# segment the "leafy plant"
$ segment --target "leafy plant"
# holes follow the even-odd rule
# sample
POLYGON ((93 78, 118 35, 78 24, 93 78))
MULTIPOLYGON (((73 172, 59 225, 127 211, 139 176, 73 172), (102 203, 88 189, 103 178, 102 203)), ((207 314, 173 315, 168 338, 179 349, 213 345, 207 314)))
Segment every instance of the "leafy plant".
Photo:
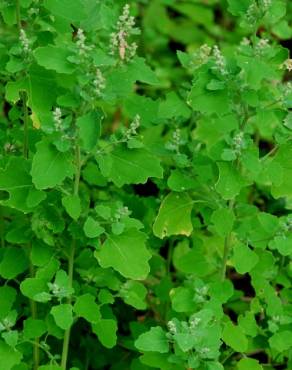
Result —
POLYGON ((283 0, 178 1, 174 0, 132 1, 48 0, 2 1, 0 8, 2 20, 0 49, 1 87, 0 239, 0 370, 84 370, 93 369, 232 370, 289 369, 292 365, 291 265, 292 245, 292 155, 291 130, 292 86, 289 81, 292 64, 286 44, 291 36, 290 2, 283 0))

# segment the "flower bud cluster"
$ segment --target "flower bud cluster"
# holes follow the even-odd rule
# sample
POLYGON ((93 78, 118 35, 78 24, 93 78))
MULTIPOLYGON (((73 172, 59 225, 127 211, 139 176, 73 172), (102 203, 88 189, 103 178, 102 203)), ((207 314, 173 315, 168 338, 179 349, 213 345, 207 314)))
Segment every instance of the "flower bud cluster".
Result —
POLYGON ((118 52, 119 58, 123 61, 129 61, 134 57, 136 53, 137 45, 135 42, 129 43, 128 39, 133 33, 134 28, 135 24, 135 20, 133 16, 130 16, 130 8, 129 4, 126 4, 123 9, 123 11, 118 20, 116 27, 116 32, 111 33, 110 42, 110 54, 114 55, 118 52))
POLYGON ((33 0, 31 4, 29 9, 28 10, 28 15, 31 17, 36 16, 38 15, 40 10, 39 7, 39 0, 33 0))
POLYGON ((171 319, 167 324, 168 329, 170 333, 170 334, 175 335, 177 332, 177 328, 175 324, 171 319))
POLYGON ((24 29, 21 28, 20 31, 19 40, 24 54, 27 55, 31 53, 31 51, 30 42, 24 29))
POLYGON ((253 1, 248 8, 246 14, 246 20, 249 25, 253 26, 258 20, 260 16, 260 10, 257 5, 255 1, 253 1))
POLYGON ((292 59, 288 59, 282 64, 282 68, 284 68, 288 70, 289 72, 292 71, 292 59))
POLYGON ((78 48, 79 55, 82 56, 87 56, 89 51, 92 50, 93 46, 90 46, 86 45, 86 37, 83 30, 80 28, 78 28, 76 38, 76 44, 78 48))
POLYGON ((269 41, 268 39, 260 39, 256 45, 255 48, 255 55, 259 56, 264 54, 264 52, 268 50, 270 48, 269 41))
POLYGON ((58 107, 57 106, 53 112, 53 118, 54 126, 56 131, 62 131, 62 113, 61 109, 58 107))
POLYGON ((218 46, 216 45, 214 45, 213 50, 213 56, 215 60, 215 69, 221 73, 222 75, 226 75, 227 74, 226 63, 225 59, 222 54, 218 46))
POLYGON ((102 95, 102 91, 106 88, 105 79, 100 69, 98 68, 96 68, 95 73, 95 78, 94 78, 92 83, 93 87, 93 93, 98 97, 100 97, 102 95))
POLYGON ((120 220, 121 218, 126 217, 130 215, 130 211, 127 206, 123 206, 125 207, 120 207, 116 212, 114 216, 116 220, 120 220))
POLYGON ((195 289, 195 292, 194 301, 198 303, 202 303, 206 301, 207 300, 208 292, 209 289, 208 286, 204 285, 206 286, 199 287, 195 289))
POLYGON ((264 11, 266 12, 270 7, 272 3, 272 0, 262 0, 262 5, 263 11, 264 11))
POLYGON ((237 134, 236 134, 233 139, 232 144, 233 149, 236 155, 236 156, 240 155, 242 149, 244 145, 244 134, 245 133, 241 132, 237 134))
POLYGON ((137 131, 140 126, 140 121, 141 119, 139 114, 136 114, 132 122, 131 122, 129 127, 125 133, 125 138, 126 140, 130 140, 132 137, 137 135, 138 134, 137 131))

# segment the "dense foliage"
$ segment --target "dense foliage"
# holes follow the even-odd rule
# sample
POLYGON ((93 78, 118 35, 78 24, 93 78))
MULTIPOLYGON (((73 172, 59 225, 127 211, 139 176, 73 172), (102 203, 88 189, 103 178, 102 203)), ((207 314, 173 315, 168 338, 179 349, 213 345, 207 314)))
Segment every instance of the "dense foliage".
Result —
POLYGON ((128 4, 120 0, 1 0, 0 54, 1 102, 0 127, 0 370, 85 370, 94 369, 129 370, 233 370, 292 369, 292 364, 292 215, 292 85, 289 80, 292 63, 288 49, 291 36, 292 3, 288 0, 134 0, 128 4))

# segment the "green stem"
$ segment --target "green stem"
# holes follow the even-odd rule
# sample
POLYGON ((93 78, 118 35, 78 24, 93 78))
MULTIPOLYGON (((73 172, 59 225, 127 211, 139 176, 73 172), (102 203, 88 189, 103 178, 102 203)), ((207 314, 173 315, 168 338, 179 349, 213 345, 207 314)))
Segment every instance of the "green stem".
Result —
MULTIPOLYGON (((33 370, 37 370, 39 368, 40 358, 40 351, 39 338, 37 337, 33 339, 35 340, 33 343, 33 370)), ((30 303, 31 315, 32 319, 36 320, 37 318, 37 304, 34 300, 30 299, 30 303)), ((31 278, 33 278, 35 274, 34 271, 34 267, 32 263, 30 263, 30 274, 31 278)))
POLYGON ((16 5, 16 18, 18 30, 19 30, 23 27, 21 27, 21 22, 20 7, 20 0, 16 0, 15 7, 16 5))
MULTIPOLYGON (((79 191, 79 187, 81 171, 81 162, 80 147, 76 142, 75 153, 75 175, 73 193, 74 195, 78 195, 79 191)), ((65 331, 64 335, 62 352, 61 363, 61 368, 66 370, 69 348, 70 341, 71 327, 65 331)), ((68 271, 69 287, 72 288, 73 284, 74 265, 74 261, 76 245, 76 242, 73 238, 71 245, 70 251, 68 259, 68 271)), ((71 301, 71 297, 69 297, 68 302, 70 305, 71 301)))
POLYGON ((23 106, 23 119, 24 127, 23 146, 23 154, 26 159, 28 158, 29 137, 28 134, 29 119, 28 115, 27 98, 27 93, 24 91, 23 90, 20 94, 22 100, 23 106))
MULTIPOLYGON (((228 257, 231 247, 231 231, 225 238, 224 245, 224 249, 222 261, 221 270, 221 281, 224 281, 226 276, 226 268, 228 257)), ((232 210, 233 210, 234 206, 234 201, 233 199, 229 201, 229 209, 232 210)))
POLYGON ((1 243, 1 247, 4 248, 5 246, 4 232, 5 232, 4 216, 3 213, 3 208, 1 205, 0 210, 0 231, 1 243))

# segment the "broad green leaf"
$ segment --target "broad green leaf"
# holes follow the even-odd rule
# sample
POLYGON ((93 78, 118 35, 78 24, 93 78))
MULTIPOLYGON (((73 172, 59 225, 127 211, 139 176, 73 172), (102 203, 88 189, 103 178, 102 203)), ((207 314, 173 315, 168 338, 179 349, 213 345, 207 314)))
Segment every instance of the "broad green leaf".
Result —
POLYGON ((218 180, 215 186, 217 191, 221 195, 223 199, 227 200, 234 199, 240 192, 242 188, 245 184, 245 182, 239 172, 231 163, 222 162, 217 163, 219 171, 219 175, 218 180))
POLYGON ((16 293, 15 289, 7 285, 0 287, 0 321, 6 317, 10 311, 14 302, 16 298, 16 293))
POLYGON ((72 306, 69 304, 61 304, 57 306, 53 306, 51 309, 51 313, 56 323, 61 329, 66 330, 70 328, 73 323, 73 321, 72 306))
POLYGON ((77 297, 76 301, 74 305, 73 309, 77 316, 83 317, 85 319, 90 323, 94 323, 98 322, 101 318, 99 307, 95 302, 95 297, 92 295, 87 293, 81 296, 77 297))
POLYGON ((145 149, 128 149, 123 146, 119 146, 111 152, 97 158, 103 176, 113 181, 116 186, 120 187, 126 184, 134 184, 145 183, 149 177, 153 177, 162 178, 163 170, 158 159, 145 149))
POLYGON ((229 6, 228 8, 229 12, 236 16, 246 13, 247 10, 252 1, 250 0, 228 0, 228 4, 229 6))
POLYGON ((67 20, 69 24, 80 21, 86 17, 85 9, 86 9, 84 5, 81 0, 77 0, 72 3, 68 0, 64 0, 61 2, 57 0, 45 0, 44 3, 45 8, 46 8, 53 14, 58 17, 61 17, 67 20))
POLYGON ((147 306, 145 301, 146 293, 147 295, 147 290, 143 284, 139 282, 135 281, 128 281, 121 287, 120 294, 120 295, 126 304, 130 305, 134 307, 139 310, 145 310, 147 306))
POLYGON ((247 339, 240 326, 236 326, 230 321, 225 324, 223 331, 222 336, 223 341, 236 352, 244 353, 247 349, 248 345, 248 343, 247 339))
POLYGON ((72 218, 76 221, 79 217, 81 213, 81 205, 80 198, 76 195, 67 195, 62 198, 62 203, 66 211, 69 215, 72 218))
POLYGON ((57 151, 57 149, 47 140, 45 139, 36 144, 37 151, 33 158, 32 169, 31 173, 33 182, 37 189, 43 189, 52 188, 57 185, 61 185, 66 177, 70 177, 71 178, 74 172, 74 169, 71 156, 67 153, 62 153, 57 151))
POLYGON ((5 248, 3 256, 1 261, 0 262, 0 276, 4 278, 9 280, 14 278, 25 271, 28 267, 29 266, 29 262, 27 257, 23 249, 21 248, 12 247, 8 247, 6 248, 5 248))
POLYGON ((102 319, 96 323, 92 325, 92 329, 104 347, 108 348, 112 348, 116 345, 117 337, 116 333, 117 331, 117 323, 115 320, 109 319, 102 319))
POLYGON ((101 133, 101 122, 103 118, 103 115, 101 111, 93 111, 82 116, 77 119, 76 123, 79 130, 79 136, 81 143, 82 148, 86 151, 91 151, 96 145, 101 133))
POLYGON ((237 364, 237 369, 240 370, 263 370, 263 368, 259 363, 257 360, 250 358, 246 358, 248 357, 241 359, 237 364))
POLYGON ((160 103, 158 117, 162 119, 171 119, 177 117, 182 117, 187 118, 189 117, 191 113, 189 108, 185 102, 174 92, 173 92, 166 94, 166 98, 164 101, 160 103))
POLYGON ((31 339, 35 338, 40 337, 47 331, 47 327, 44 321, 39 319, 37 319, 29 318, 25 320, 24 323, 23 335, 25 339, 31 339))
POLYGON ((149 331, 142 334, 141 334, 135 342, 135 347, 139 350, 143 352, 152 352, 167 353, 169 350, 169 346, 166 334, 164 330, 159 326, 155 327, 152 327, 149 331))
POLYGON ((57 365, 50 364, 48 365, 43 365, 39 367, 38 366, 38 370, 62 370, 62 368, 61 367, 57 365))
POLYGON ((40 47, 34 50, 34 55, 38 64, 46 69, 53 70, 59 73, 70 74, 74 72, 75 66, 67 60, 70 55, 69 50, 64 48, 58 47, 51 45, 48 46, 40 47))
POLYGON ((235 219, 235 218, 234 214, 232 210, 227 208, 218 208, 218 209, 214 211, 212 215, 211 220, 213 222, 215 229, 218 234, 219 235, 223 237, 227 236, 232 230, 235 219))
POLYGON ((233 261, 235 268, 239 274, 244 274, 250 271, 255 267, 259 260, 259 258, 257 254, 246 245, 242 243, 236 243, 233 248, 233 261))
POLYGON ((125 277, 136 280, 145 279, 150 270, 148 262, 151 257, 151 255, 147 249, 145 243, 147 238, 145 234, 135 229, 131 229, 120 235, 109 235, 107 239, 99 251, 94 252, 96 257, 103 268, 112 267, 125 277))
POLYGON ((193 205, 192 199, 185 193, 175 193, 171 192, 163 200, 160 206, 159 211, 154 223, 153 228, 154 235, 162 239, 167 236, 176 235, 184 235, 188 236, 192 233, 193 228, 191 220, 191 213, 193 205))
POLYGON ((285 330, 284 330, 276 333, 269 338, 269 343, 272 349, 274 349, 281 353, 291 348, 292 346, 292 340, 291 331, 285 330))
POLYGON ((0 170, 0 190, 9 192, 9 199, 5 200, 1 200, 1 204, 10 207, 14 208, 26 213, 30 211, 42 201, 46 197, 45 193, 35 189, 34 188, 31 177, 29 173, 30 169, 30 162, 20 157, 15 157, 11 156, 9 161, 5 169, 0 170))
POLYGON ((280 147, 273 159, 272 163, 275 163, 282 168, 283 175, 281 183, 272 183, 272 194, 275 198, 284 197, 292 197, 292 143, 288 143, 280 146, 280 147))
POLYGON ((20 363, 22 358, 22 353, 15 349, 11 347, 7 344, 1 340, 0 341, 0 370, 10 370, 16 365, 20 363))
POLYGON ((99 222, 95 220, 90 216, 86 219, 83 228, 85 235, 89 238, 95 238, 99 236, 104 232, 104 228, 100 226, 99 222))
POLYGON ((230 112, 230 103, 228 93, 226 89, 222 90, 207 90, 206 88, 211 79, 209 72, 200 72, 198 76, 193 85, 188 97, 188 104, 192 107, 194 111, 198 111, 202 113, 208 114, 212 114, 223 115, 230 112))
POLYGON ((194 178, 183 172, 178 169, 176 169, 171 171, 171 174, 167 181, 168 186, 172 191, 181 192, 194 188, 197 184, 194 178))
POLYGON ((26 278, 26 279, 22 281, 20 285, 20 289, 23 295, 33 300, 41 302, 47 302, 51 298, 48 292, 48 287, 46 281, 40 278, 26 278))
POLYGON ((172 289, 170 292, 170 297, 173 310, 177 312, 192 312, 196 309, 196 304, 194 300, 194 296, 195 294, 193 290, 189 288, 185 287, 179 287, 172 289))

